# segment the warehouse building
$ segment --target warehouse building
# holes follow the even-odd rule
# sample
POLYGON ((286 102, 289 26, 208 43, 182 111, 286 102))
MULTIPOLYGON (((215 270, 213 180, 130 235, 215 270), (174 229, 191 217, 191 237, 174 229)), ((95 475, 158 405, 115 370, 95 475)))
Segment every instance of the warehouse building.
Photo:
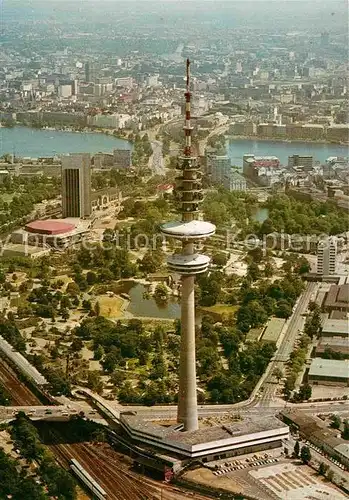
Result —
POLYGON ((324 307, 326 312, 331 312, 335 310, 349 312, 349 284, 348 283, 341 285, 332 285, 329 291, 325 300, 324 307))
POLYGON ((337 360, 329 359, 315 358, 312 362, 308 374, 308 383, 312 385, 327 385, 344 386, 349 385, 349 360, 337 360))
POLYGON ((342 357, 349 357, 349 337, 322 337, 317 345, 315 349, 315 355, 319 357, 326 357, 326 354, 331 353, 337 354, 342 357))
POLYGON ((281 333, 285 324, 286 320, 281 318, 271 318, 262 336, 261 341, 264 342, 268 342, 277 343, 281 333))
POLYGON ((323 323, 321 330, 321 337, 348 337, 349 329, 349 323, 348 319, 342 319, 326 318, 323 323))
POLYGON ((284 422, 297 428, 301 437, 323 450, 326 454, 342 463, 348 470, 349 467, 349 446, 348 442, 341 438, 336 430, 329 428, 317 417, 305 414, 305 413, 298 410, 282 410, 281 415, 284 422))

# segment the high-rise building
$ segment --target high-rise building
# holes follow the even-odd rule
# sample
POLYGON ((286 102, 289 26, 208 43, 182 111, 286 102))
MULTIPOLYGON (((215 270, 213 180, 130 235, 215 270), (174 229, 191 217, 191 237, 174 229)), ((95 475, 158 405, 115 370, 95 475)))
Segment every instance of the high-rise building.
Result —
POLYGON ((161 232, 166 236, 180 240, 182 244, 182 253, 172 255, 168 260, 168 265, 170 270, 181 275, 181 336, 179 386, 177 418, 178 422, 183 424, 185 431, 193 431, 198 429, 196 376, 195 335, 195 309, 194 290, 195 276, 206 271, 209 266, 210 258, 197 252, 197 242, 213 235, 216 227, 211 223, 200 220, 199 202, 203 200, 201 185, 201 174, 198 160, 192 153, 191 137, 193 128, 191 123, 190 63, 187 59, 187 79, 185 96, 186 100, 185 117, 185 144, 184 153, 179 162, 180 173, 176 189, 176 194, 181 206, 181 220, 161 225, 161 232))
POLYGON ((230 189, 230 183, 232 172, 231 161, 229 157, 225 155, 221 156, 213 154, 209 154, 207 157, 207 172, 212 183, 218 185, 225 187, 226 189, 230 189))
POLYGON ((92 211, 91 204, 91 161, 90 154, 86 153, 75 153, 62 156, 62 209, 63 217, 85 218, 90 216, 92 211))
POLYGON ((309 155, 301 155, 293 154, 295 155, 290 155, 288 158, 288 167, 292 167, 301 166, 305 167, 306 170, 312 170, 314 165, 314 160, 313 156, 309 155))
POLYGON ((320 43, 322 47, 327 47, 329 44, 329 33, 327 32, 322 32, 320 36, 320 43))
POLYGON ((317 274, 323 276, 327 276, 333 274, 335 274, 336 270, 337 245, 337 241, 335 237, 331 237, 324 240, 322 240, 318 243, 317 252, 317 274))
POLYGON ((96 82, 100 75, 101 66, 100 63, 96 62, 87 62, 85 65, 85 82, 89 83, 90 82, 96 82))
POLYGON ((72 85, 70 84, 63 84, 58 86, 58 96, 63 98, 67 98, 72 96, 72 85))

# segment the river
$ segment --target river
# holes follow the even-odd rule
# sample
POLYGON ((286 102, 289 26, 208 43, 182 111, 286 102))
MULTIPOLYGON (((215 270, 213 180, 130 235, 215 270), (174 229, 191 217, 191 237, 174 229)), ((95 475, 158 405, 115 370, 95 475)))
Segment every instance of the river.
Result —
POLYGON ((13 153, 17 156, 38 158, 36 157, 48 157, 61 154, 84 152, 93 154, 99 152, 107 152, 111 153, 114 149, 132 149, 132 144, 126 140, 117 138, 103 133, 83 132, 73 132, 43 129, 37 129, 21 126, 17 126, 13 128, 0 128, 0 156, 6 153, 13 153))
POLYGON ((323 163, 329 156, 343 156, 345 157, 349 155, 348 147, 343 145, 303 142, 272 141, 244 139, 230 139, 228 147, 228 152, 232 165, 242 167, 243 161, 243 155, 251 153, 257 155, 272 155, 278 157, 283 165, 288 165, 288 156, 293 154, 306 155, 312 155, 314 159, 323 163))

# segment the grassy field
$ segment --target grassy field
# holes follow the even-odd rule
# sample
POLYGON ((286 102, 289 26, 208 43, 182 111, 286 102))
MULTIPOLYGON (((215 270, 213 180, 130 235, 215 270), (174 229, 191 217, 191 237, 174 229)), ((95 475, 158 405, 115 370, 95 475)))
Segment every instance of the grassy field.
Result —
POLYGON ((238 308, 238 306, 233 306, 225 304, 215 304, 214 306, 206 307, 200 307, 200 310, 204 313, 206 312, 215 316, 220 316, 221 318, 224 314, 225 315, 235 314, 238 308))
POLYGON ((118 297, 98 296, 98 300, 100 307, 100 315, 109 318, 121 318, 123 315, 121 308, 124 302, 122 298, 118 297))

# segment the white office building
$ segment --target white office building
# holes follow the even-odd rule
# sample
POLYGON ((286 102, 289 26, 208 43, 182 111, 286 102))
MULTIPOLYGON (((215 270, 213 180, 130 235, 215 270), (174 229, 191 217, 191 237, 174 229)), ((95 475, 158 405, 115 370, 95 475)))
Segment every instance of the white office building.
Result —
POLYGON ((327 276, 333 274, 335 274, 336 270, 337 244, 337 240, 335 237, 331 237, 324 240, 322 240, 318 243, 317 252, 317 274, 323 276, 327 276))
POLYGON ((72 85, 70 84, 62 84, 64 85, 59 85, 58 90, 58 96, 62 98, 68 98, 72 96, 72 85))

